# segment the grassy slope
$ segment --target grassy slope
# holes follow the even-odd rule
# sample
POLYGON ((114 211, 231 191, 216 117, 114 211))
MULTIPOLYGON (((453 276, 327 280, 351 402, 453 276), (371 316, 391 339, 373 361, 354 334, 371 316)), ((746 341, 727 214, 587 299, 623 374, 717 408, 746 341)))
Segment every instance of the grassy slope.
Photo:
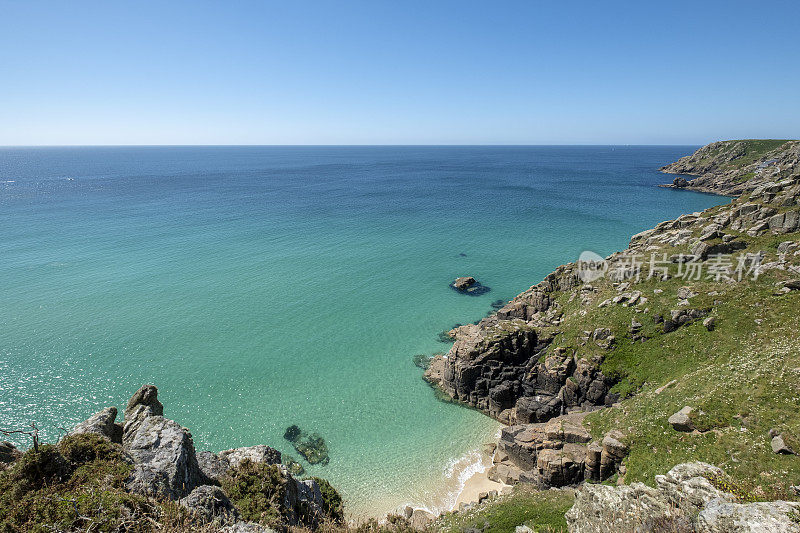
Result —
POLYGON ((778 148, 790 140, 756 139, 745 140, 727 141, 710 150, 703 159, 708 161, 724 152, 734 144, 739 144, 743 146, 744 150, 744 154, 731 161, 726 162, 719 167, 723 170, 741 168, 750 164, 756 161, 768 153, 778 148))
MULTIPOLYGON (((593 283, 599 290, 586 307, 570 291, 556 294, 565 316, 552 347, 573 347, 581 356, 604 355, 603 371, 619 377, 615 390, 624 396, 618 406, 590 414, 585 421, 597 439, 610 429, 622 429, 632 452, 625 462, 624 483, 638 481, 653 485, 653 477, 682 462, 702 460, 722 467, 734 483, 754 499, 798 500, 788 486, 800 484, 800 457, 772 453, 768 432, 772 427, 786 432, 798 451, 800 446, 795 437, 800 431, 800 291, 777 295, 776 284, 792 277, 784 271, 771 270, 756 279, 733 283, 704 279, 689 282, 675 277, 667 281, 646 280, 648 269, 645 265, 642 280, 627 290, 641 290, 649 301, 637 308, 616 305, 600 308, 596 304, 619 293, 608 280, 593 283), (699 294, 690 299, 690 308, 710 308, 718 326, 710 332, 699 321, 667 334, 653 320, 652 315, 678 309, 677 289, 686 285, 699 294), (683 433, 673 430, 666 419, 687 404, 702 411, 695 421, 701 432, 683 433), (616 347, 609 351, 579 338, 599 327, 610 327, 617 339, 616 347), (633 342, 628 329, 633 318, 643 324, 642 332, 649 340, 633 342), (675 380, 658 395, 655 390, 675 380)), ((521 491, 517 499, 485 504, 476 513, 440 519, 438 528, 449 532, 471 526, 481 528, 487 519, 491 531, 513 531, 512 522, 523 523, 525 513, 541 517, 542 523, 558 529, 569 502, 555 497, 552 492, 521 491)), ((776 236, 768 233, 757 238, 737 233, 737 239, 748 242, 748 252, 766 251, 765 263, 776 259, 779 242, 800 239, 798 233, 776 236)), ((730 165, 745 166, 786 141, 749 141, 747 154, 730 165)), ((655 253, 688 253, 688 247, 665 246, 655 253)), ((718 206, 702 214, 707 218, 720 212, 728 206, 718 206)))
POLYGON ((574 490, 561 490, 539 491, 523 485, 517 485, 511 494, 499 497, 467 511, 458 513, 448 513, 437 520, 430 529, 442 533, 460 533, 468 529, 480 530, 484 533, 500 533, 513 532, 516 526, 525 524, 536 532, 546 533, 566 531, 566 522, 564 515, 574 502, 574 490))

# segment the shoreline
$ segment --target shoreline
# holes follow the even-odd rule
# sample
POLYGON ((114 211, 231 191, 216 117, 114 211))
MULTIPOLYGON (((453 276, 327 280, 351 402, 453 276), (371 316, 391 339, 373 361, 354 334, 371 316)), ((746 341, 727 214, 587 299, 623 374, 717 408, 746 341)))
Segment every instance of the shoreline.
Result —
MULTIPOLYGON (((434 482, 436 487, 447 487, 448 489, 444 495, 436 496, 429 500, 420 502, 408 503, 397 510, 398 514, 420 511, 430 514, 433 519, 442 514, 459 510, 462 505, 474 504, 493 491, 500 495, 512 487, 500 482, 493 481, 488 478, 488 472, 493 464, 494 450, 490 455, 486 450, 488 442, 479 449, 470 450, 460 457, 451 460, 445 471, 445 482, 434 482)), ((499 438, 499 432, 491 442, 493 445, 499 438)), ((378 517, 385 520, 386 516, 378 517)))

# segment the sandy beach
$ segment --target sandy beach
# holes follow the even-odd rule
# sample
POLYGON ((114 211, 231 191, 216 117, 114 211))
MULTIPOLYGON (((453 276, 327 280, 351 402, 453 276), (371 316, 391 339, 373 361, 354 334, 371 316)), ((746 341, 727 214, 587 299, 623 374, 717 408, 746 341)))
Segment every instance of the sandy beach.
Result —
POLYGON ((463 503, 470 503, 477 502, 480 494, 496 490, 499 494, 504 488, 509 486, 502 483, 489 480, 487 476, 488 470, 481 472, 477 472, 468 479, 458 496, 452 509, 457 509, 463 503))

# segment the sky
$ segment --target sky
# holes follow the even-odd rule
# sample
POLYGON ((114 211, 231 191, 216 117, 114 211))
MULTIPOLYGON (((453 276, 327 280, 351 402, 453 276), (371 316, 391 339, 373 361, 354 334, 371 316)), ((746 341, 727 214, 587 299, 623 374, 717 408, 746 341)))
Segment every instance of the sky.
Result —
POLYGON ((800 1, 752 1, 558 1, 307 1, 72 1, 0 0, 0 145, 191 144, 699 144, 731 138, 800 138, 800 1))

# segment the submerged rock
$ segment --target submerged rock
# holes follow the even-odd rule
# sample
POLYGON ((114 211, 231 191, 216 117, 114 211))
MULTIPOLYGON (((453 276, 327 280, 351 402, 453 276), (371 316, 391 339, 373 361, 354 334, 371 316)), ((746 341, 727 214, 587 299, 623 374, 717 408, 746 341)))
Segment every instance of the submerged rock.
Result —
POLYGON ((431 361, 431 357, 424 354, 415 354, 412 359, 413 364, 417 367, 426 370, 429 366, 431 361))
POLYGON ((293 425, 288 427, 284 434, 284 438, 293 444, 296 451, 311 464, 320 464, 325 465, 329 463, 329 457, 327 445, 322 437, 315 433, 308 434, 302 430, 297 425, 293 425))

